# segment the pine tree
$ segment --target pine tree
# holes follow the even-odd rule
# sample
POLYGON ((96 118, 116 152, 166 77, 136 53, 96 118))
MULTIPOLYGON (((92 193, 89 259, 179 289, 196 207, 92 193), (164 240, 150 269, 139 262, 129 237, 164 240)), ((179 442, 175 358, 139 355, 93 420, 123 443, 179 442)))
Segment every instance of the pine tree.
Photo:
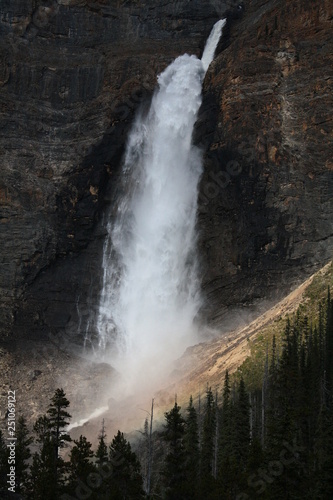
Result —
POLYGON ((186 489, 188 498, 196 498, 198 491, 198 477, 200 469, 200 460, 199 439, 198 422, 197 413, 193 403, 193 399, 191 395, 191 397, 186 411, 187 413, 185 424, 184 445, 186 457, 185 471, 186 469, 186 481, 187 485, 186 489))
POLYGON ((231 394, 230 379, 229 375, 228 370, 226 370, 223 389, 222 398, 222 406, 220 418, 219 439, 218 467, 220 471, 224 467, 227 460, 231 457, 234 448, 233 443, 233 435, 234 431, 232 427, 233 407, 231 399, 231 394))
MULTIPOLYGON (((302 324, 299 313, 297 314, 292 324, 288 317, 284 333, 283 345, 280 362, 277 372, 276 380, 273 388, 269 388, 271 392, 269 399, 274 411, 274 416, 270 414, 270 424, 268 428, 266 450, 267 462, 276 460, 284 446, 284 442, 293 443, 297 437, 297 445, 301 446, 301 428, 302 430, 301 417, 302 413, 301 406, 302 397, 300 392, 301 382, 301 374, 300 367, 301 365, 300 348, 302 340, 302 324)), ((301 460, 304 464, 304 457, 301 457, 284 468, 283 472, 275 478, 271 478, 267 483, 267 494, 272 498, 292 498, 296 491, 296 486, 303 478, 301 472, 301 460)))
MULTIPOLYGON (((267 419, 268 401, 269 375, 268 350, 266 346, 266 355, 265 366, 262 384, 262 392, 261 399, 262 403, 261 414, 261 435, 262 445, 263 447, 265 442, 266 436, 267 419)), ((273 347, 274 349, 274 344, 273 347)))
POLYGON ((64 430, 69 424, 71 416, 66 410, 70 404, 63 390, 64 389, 57 389, 54 395, 51 400, 51 403, 47 412, 49 416, 49 425, 56 451, 56 457, 59 458, 59 449, 64 447, 65 443, 71 441, 70 437, 64 430))
MULTIPOLYGON (((310 330, 305 355, 306 359, 303 374, 303 381, 305 392, 304 396, 307 400, 308 415, 307 420, 307 427, 304 442, 311 454, 314 446, 314 441, 318 417, 321 405, 321 356, 320 351, 318 330, 316 326, 313 331, 311 327, 310 330)), ((313 455, 311 459, 313 463, 313 455)), ((310 464, 312 468, 314 467, 310 464)))
POLYGON ((51 399, 47 414, 39 418, 35 423, 34 430, 37 436, 37 440, 41 448, 39 453, 35 453, 31 470, 31 476, 29 484, 29 498, 37 500, 48 498, 48 500, 57 499, 64 488, 65 475, 67 464, 59 455, 59 449, 64 447, 66 442, 72 441, 70 437, 64 430, 69 423, 70 414, 65 409, 70 405, 62 389, 57 389, 54 395, 51 399))
POLYGON ((326 379, 328 384, 328 388, 332 391, 333 387, 333 362, 332 364, 333 356, 333 301, 331 298, 330 287, 328 287, 326 303, 325 334, 325 365, 326 379))
POLYGON ((116 500, 120 499, 133 500, 137 500, 144 497, 143 484, 140 463, 135 453, 132 451, 130 443, 127 441, 122 433, 119 430, 111 442, 109 449, 109 460, 113 466, 112 473, 106 482, 107 484, 108 500, 116 500))
POLYGON ((56 458, 54 452, 54 444, 50 438, 45 438, 40 453, 35 453, 33 456, 33 460, 30 473, 30 479, 28 485, 28 498, 31 500, 58 500, 59 496, 59 485, 57 479, 57 477, 54 472, 56 467, 56 458))
POLYGON ((185 498, 186 490, 186 478, 184 437, 185 433, 185 421, 180 412, 180 408, 176 402, 171 411, 165 413, 166 424, 163 436, 168 445, 168 451, 165 460, 164 468, 163 472, 165 489, 165 499, 181 499, 185 498))
POLYGON ((35 423, 33 429, 37 437, 36 439, 37 443, 41 444, 46 440, 51 438, 50 426, 50 422, 47 416, 43 415, 43 416, 39 417, 35 423))
POLYGON ((215 447, 216 425, 216 411, 214 397, 211 388, 207 388, 206 395, 206 402, 203 422, 201 451, 200 464, 200 469, 201 495, 210 493, 214 490, 215 484, 213 473, 213 463, 215 447))
POLYGON ((332 409, 325 405, 323 405, 320 411, 318 422, 318 426, 315 439, 315 449, 317 461, 316 466, 316 473, 314 477, 316 484, 316 498, 325 500, 333 498, 333 422, 332 409))
POLYGON ((98 471, 91 461, 94 454, 91 449, 92 445, 85 437, 81 435, 79 440, 74 440, 75 445, 72 449, 70 453, 70 462, 69 466, 70 474, 68 479, 69 485, 69 489, 75 490, 75 487, 80 479, 83 483, 89 475, 98 471))
POLYGON ((238 388, 238 399, 235 405, 234 415, 235 417, 234 423, 235 427, 235 441, 234 452, 240 468, 244 469, 247 461, 250 442, 250 412, 249 397, 246 391, 243 378, 241 378, 238 388))
POLYGON ((29 435, 29 433, 24 416, 20 416, 17 421, 16 434, 17 441, 16 442, 16 454, 15 461, 16 483, 16 493, 23 493, 26 491, 26 487, 28 480, 28 462, 31 457, 30 446, 34 440, 29 435))
POLYGON ((219 492, 222 498, 234 498, 237 494, 239 488, 246 486, 246 475, 245 471, 248 459, 250 439, 250 414, 249 397, 245 389, 245 385, 242 378, 232 399, 231 395, 230 380, 228 371, 226 371, 222 397, 222 407, 220 419, 219 440, 219 450, 218 455, 219 459, 218 480, 219 492))
POLYGON ((104 419, 103 418, 102 424, 102 428, 98 437, 98 447, 95 455, 97 459, 96 462, 98 465, 102 465, 103 463, 107 462, 108 458, 108 451, 106 441, 106 436, 104 423, 104 419))

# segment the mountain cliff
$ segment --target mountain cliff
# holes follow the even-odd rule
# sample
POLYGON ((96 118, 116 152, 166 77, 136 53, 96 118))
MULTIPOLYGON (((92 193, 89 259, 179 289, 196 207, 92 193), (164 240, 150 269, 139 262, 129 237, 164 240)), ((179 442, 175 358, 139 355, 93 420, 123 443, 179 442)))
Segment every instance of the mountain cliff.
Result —
POLYGON ((156 84, 156 77, 177 55, 187 52, 199 54, 218 14, 213 4, 199 1, 164 2, 161 6, 155 2, 59 0, 55 1, 13 0, 0 2, 0 52, 1 154, 2 158, 0 188, 2 246, 0 250, 1 271, 0 276, 1 311, 0 316, 1 331, 19 334, 49 332, 65 326, 71 318, 79 292, 86 296, 93 280, 98 292, 102 239, 97 224, 108 202, 108 188, 112 187, 134 111, 152 92, 156 84))
POLYGON ((229 43, 216 59, 205 82, 202 116, 197 129, 198 142, 203 142, 207 150, 204 176, 201 185, 200 220, 202 259, 207 266, 203 278, 203 287, 208 298, 209 317, 219 323, 227 308, 254 304, 266 299, 275 299, 328 260, 332 254, 333 234, 332 196, 333 192, 332 137, 332 36, 332 12, 329 2, 309 2, 300 0, 289 3, 273 0, 248 2, 242 21, 231 26, 229 43))
POLYGON ((200 55, 213 23, 228 12, 229 24, 204 82, 204 98, 194 139, 205 150, 205 169, 200 188, 198 220, 203 292, 207 300, 203 313, 213 323, 221 324, 231 307, 252 307, 264 299, 273 299, 330 259, 333 245, 332 195, 333 191, 332 136, 330 106, 332 75, 332 20, 329 1, 311 2, 300 0, 287 4, 280 0, 249 0, 240 7, 236 2, 181 0, 157 5, 152 1, 60 0, 56 1, 10 0, 0 3, 0 82, 1 128, 0 146, 2 155, 0 186, 1 221, 0 324, 2 336, 14 332, 14 338, 78 332, 78 312, 84 324, 98 299, 102 249, 104 236, 103 215, 113 202, 121 156, 134 111, 148 100, 156 84, 156 76, 177 56, 185 52, 200 55))

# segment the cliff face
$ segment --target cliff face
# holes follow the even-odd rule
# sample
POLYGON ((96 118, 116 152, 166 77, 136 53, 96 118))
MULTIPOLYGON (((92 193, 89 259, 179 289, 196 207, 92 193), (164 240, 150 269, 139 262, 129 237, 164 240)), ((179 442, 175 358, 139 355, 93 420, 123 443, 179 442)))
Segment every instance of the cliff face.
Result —
MULTIPOLYGON (((156 83, 156 75, 178 55, 187 51, 199 55, 214 22, 231 6, 231 2, 181 0, 156 6, 156 2, 67 0, 48 2, 33 0, 7 0, 0 5, 0 56, 1 154, 0 195, 1 213, 0 328, 3 334, 28 335, 77 330, 77 302, 84 322, 94 304, 87 302, 89 296, 97 301, 103 240, 102 215, 112 199, 121 154, 134 111, 151 93, 156 83)), ((209 318, 219 321, 230 305, 251 304, 257 299, 273 297, 276 291, 330 258, 333 244, 332 207, 331 118, 329 114, 329 86, 332 81, 332 46, 329 36, 332 25, 328 1, 316 2, 295 1, 285 6, 285 1, 246 1, 243 18, 232 23, 219 48, 220 53, 207 74, 204 91, 204 100, 196 130, 196 139, 206 150, 205 171, 201 185, 199 220, 203 282, 209 318)))
MULTIPOLYGON (((156 85, 156 75, 177 56, 185 51, 199 54, 218 13, 213 3, 198 1, 167 1, 157 6, 155 1, 75 0, 42 1, 36 0, 8 0, 0 3, 0 57, 1 153, 0 202, 1 206, 0 291, 1 301, 0 330, 6 333, 15 330, 16 334, 38 333, 64 327, 70 319, 79 294, 84 302, 92 282, 98 291, 98 278, 102 240, 94 229, 107 202, 106 187, 112 185, 112 174, 116 171, 134 111, 156 85)), ((221 2, 218 9, 226 10, 225 3, 221 2)))
POLYGON ((333 220, 332 105, 332 14, 330 1, 314 2, 300 0, 290 2, 262 1, 249 1, 242 20, 232 27, 229 45, 216 59, 205 82, 205 99, 197 129, 197 141, 203 140, 207 152, 205 173, 201 183, 200 217, 202 261, 207 265, 203 278, 203 287, 206 293, 208 316, 219 323, 228 308, 252 304, 267 299, 275 299, 300 279, 326 262, 332 256, 333 240, 333 220))

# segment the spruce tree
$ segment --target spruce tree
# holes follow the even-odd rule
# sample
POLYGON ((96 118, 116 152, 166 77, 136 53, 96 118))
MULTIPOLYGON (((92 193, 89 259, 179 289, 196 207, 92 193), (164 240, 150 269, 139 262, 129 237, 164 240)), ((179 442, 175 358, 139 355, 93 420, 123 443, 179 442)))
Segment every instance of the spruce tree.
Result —
POLYGON ((16 458, 15 462, 16 482, 16 493, 23 493, 26 491, 26 487, 28 480, 28 462, 31 457, 30 445, 31 445, 33 440, 29 433, 24 416, 20 416, 17 421, 16 434, 17 441, 16 442, 16 458))
POLYGON ((199 439, 198 422, 197 413, 193 403, 193 399, 191 395, 186 412, 187 414, 185 424, 184 445, 186 457, 185 469, 186 471, 187 494, 189 498, 196 498, 198 491, 198 480, 200 468, 200 460, 199 439))
POLYGON ((165 459, 164 467, 163 471, 165 491, 165 499, 181 499, 186 498, 186 478, 184 437, 185 433, 185 421, 180 412, 180 408, 176 402, 171 411, 165 413, 166 422, 163 437, 169 447, 165 459))
POLYGON ((70 472, 68 480, 69 484, 69 489, 75 492, 75 487, 79 481, 85 482, 90 473, 97 473, 97 469, 91 461, 91 458, 95 455, 91 449, 92 445, 85 437, 81 435, 79 440, 74 440, 74 446, 71 451, 70 454, 69 468, 70 472))
POLYGON ((211 388, 207 388, 205 409, 203 422, 200 464, 200 483, 201 495, 210 493, 214 490, 215 484, 213 473, 213 462, 215 454, 216 420, 216 411, 214 397, 211 388))
POLYGON ((41 444, 46 440, 51 438, 50 426, 50 422, 47 416, 43 415, 43 416, 39 417, 35 423, 33 429, 36 435, 36 439, 37 443, 41 444))
POLYGON ((102 465, 103 463, 107 462, 108 458, 108 451, 106 441, 106 436, 104 423, 104 419, 103 418, 102 424, 102 428, 98 437, 98 447, 95 455, 97 459, 96 462, 98 465, 102 465))
POLYGON ((318 419, 318 425, 315 440, 316 466, 316 471, 314 478, 316 485, 316 492, 317 498, 325 500, 333 498, 333 423, 332 408, 323 404, 318 419))
POLYGON ((238 398, 235 404, 234 416, 235 434, 235 443, 234 450, 235 456, 240 468, 244 469, 247 461, 250 442, 250 409, 248 392, 247 394, 244 381, 241 377, 238 388, 238 398))
POLYGON ((64 430, 69 424, 71 416, 66 410, 70 404, 63 390, 64 389, 57 389, 54 395, 51 400, 51 403, 46 413, 49 415, 49 426, 55 447, 55 451, 57 459, 59 456, 59 449, 64 447, 65 442, 70 442, 71 440, 70 436, 64 430))
POLYGON ((29 500, 41 500, 45 498, 50 498, 50 500, 55 500, 57 497, 57 482, 55 473, 56 461, 54 450, 54 446, 51 439, 51 435, 49 421, 48 417, 45 415, 38 418, 33 428, 36 435, 36 442, 40 447, 40 451, 34 453, 28 484, 28 496, 29 500))
MULTIPOLYGON (((244 422, 245 417, 237 413, 235 403, 231 395, 230 379, 228 371, 226 371, 222 396, 222 406, 220 418, 218 462, 218 479, 219 491, 224 494, 224 498, 231 498, 235 497, 237 489, 237 484, 242 478, 241 474, 243 465, 239 462, 244 450, 240 450, 237 433, 239 430, 238 423, 244 422)), ((241 402, 241 408, 246 407, 247 411, 247 418, 249 419, 248 406, 244 403, 245 395, 241 402)), ((248 421, 245 432, 249 431, 249 420, 248 421)), ((236 399, 236 391, 234 391, 235 397, 236 399)))
POLYGON ((64 491, 65 475, 67 468, 67 464, 59 455, 59 449, 64 447, 66 442, 72 441, 70 437, 64 430, 69 423, 70 415, 65 409, 70 405, 62 389, 57 389, 53 397, 47 411, 47 415, 41 417, 35 422, 34 430, 37 436, 37 441, 40 445, 40 452, 34 454, 29 485, 29 498, 36 500, 48 498, 48 500, 57 499, 62 491, 64 491))
POLYGON ((30 473, 30 479, 28 485, 28 496, 29 500, 58 500, 59 496, 59 488, 58 479, 54 472, 56 467, 56 458, 54 452, 54 444, 50 438, 45 438, 41 448, 40 452, 33 455, 33 460, 30 473))
POLYGON ((71 441, 69 434, 65 432, 65 428, 68 427, 71 416, 66 410, 69 407, 70 403, 62 389, 57 389, 51 399, 51 403, 47 411, 49 421, 49 425, 51 437, 51 441, 53 445, 55 457, 55 465, 54 472, 59 490, 60 491, 63 485, 64 475, 67 465, 59 455, 59 450, 65 446, 65 443, 71 441))
POLYGON ((219 439, 218 468, 222 469, 226 461, 232 455, 233 451, 233 430, 232 426, 233 406, 231 398, 231 394, 230 379, 229 375, 228 370, 226 370, 223 389, 222 398, 222 406, 220 418, 219 433, 219 439))
MULTIPOLYGON (((300 404, 301 400, 300 393, 301 378, 300 367, 300 347, 302 336, 301 332, 302 328, 299 314, 297 314, 292 323, 288 317, 284 333, 281 357, 273 390, 273 394, 270 395, 270 402, 274 398, 273 404, 274 410, 274 417, 268 429, 266 450, 267 462, 273 461, 274 462, 284 448, 285 441, 291 445, 295 439, 298 446, 301 446, 301 437, 300 404)), ((268 497, 275 498, 292 498, 295 493, 295 485, 300 482, 302 476, 300 468, 301 459, 295 460, 287 466, 289 467, 284 467, 282 473, 275 477, 269 479, 266 484, 268 497)), ((304 457, 302 457, 302 462, 304 462, 304 457)))
POLYGON ((127 441, 122 433, 119 431, 114 437, 109 448, 109 460, 112 465, 112 473, 108 479, 106 480, 108 496, 108 500, 116 500, 120 499, 133 500, 137 500, 144 497, 143 484, 141 473, 141 468, 140 463, 135 453, 132 451, 130 443, 127 441))
POLYGON ((333 335, 333 301, 331 298, 330 287, 328 287, 326 303, 325 334, 325 366, 326 378, 329 390, 332 391, 333 389, 333 335))

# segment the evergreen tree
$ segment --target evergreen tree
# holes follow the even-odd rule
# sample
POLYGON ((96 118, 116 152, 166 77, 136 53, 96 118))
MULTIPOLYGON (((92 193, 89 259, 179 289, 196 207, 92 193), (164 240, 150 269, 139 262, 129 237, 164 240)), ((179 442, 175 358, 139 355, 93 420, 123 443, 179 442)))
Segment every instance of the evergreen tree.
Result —
MULTIPOLYGON (((272 394, 270 396, 270 401, 273 401, 274 415, 268 428, 266 454, 268 463, 275 460, 284 448, 284 442, 293 443, 297 438, 297 445, 301 447, 302 443, 301 435, 302 431, 301 415, 303 415, 301 407, 302 396, 300 391, 301 383, 301 373, 300 368, 301 364, 300 347, 302 340, 302 324, 298 313, 294 319, 293 324, 288 317, 284 333, 281 357, 272 394)), ((296 484, 301 482, 302 476, 300 467, 301 461, 304 463, 304 457, 299 457, 283 469, 283 473, 268 480, 266 485, 269 498, 292 498, 296 491, 296 484)))
POLYGON ((46 438, 42 446, 40 453, 35 453, 33 456, 33 460, 30 473, 30 479, 28 485, 28 498, 31 500, 58 500, 59 496, 59 485, 57 479, 57 477, 54 472, 56 467, 56 458, 54 452, 54 444, 50 438, 46 438))
POLYGON ((102 428, 98 437, 98 447, 95 455, 97 459, 96 462, 98 465, 102 465, 103 463, 107 462, 108 458, 108 451, 106 441, 106 436, 104 423, 104 419, 103 418, 102 424, 102 428))
POLYGON ((323 405, 320 411, 318 422, 318 426, 315 439, 316 463, 316 472, 314 476, 314 479, 316 483, 316 498, 326 500, 333 498, 333 422, 332 409, 325 405, 323 405))
POLYGON ((197 413, 193 403, 193 399, 191 395, 189 403, 186 411, 187 413, 185 424, 184 445, 186 457, 186 462, 185 466, 186 474, 187 492, 188 498, 196 498, 198 491, 198 480, 200 468, 199 434, 197 413))
POLYGON ((163 436, 168 445, 168 451, 165 460, 164 468, 163 472, 165 489, 165 499, 181 499, 186 498, 186 485, 185 448, 184 444, 185 426, 185 421, 180 412, 180 408, 176 403, 171 411, 165 413, 166 424, 163 436))
POLYGON ((109 449, 109 460, 113 466, 112 473, 106 482, 107 483, 108 499, 113 500, 123 499, 130 500, 136 500, 144 497, 143 484, 140 463, 135 453, 132 451, 130 443, 127 441, 122 433, 119 430, 111 442, 109 449))
POLYGON ((54 395, 51 400, 51 403, 47 412, 49 416, 49 426, 55 447, 55 451, 57 459, 59 456, 59 449, 64 447, 65 443, 71 441, 70 437, 64 430, 69 424, 71 416, 66 410, 70 404, 63 390, 64 389, 57 389, 54 395))
POLYGON ((326 378, 329 390, 332 391, 333 389, 333 335, 333 300, 331 299, 330 288, 329 286, 328 289, 326 303, 326 310, 325 341, 325 368, 326 378))
POLYGON ((39 417, 35 423, 33 429, 37 437, 36 439, 37 443, 42 444, 48 439, 51 439, 50 425, 50 421, 46 415, 42 415, 44 416, 39 417))
POLYGON ((235 401, 231 398, 230 380, 228 371, 226 371, 224 383, 222 399, 223 401, 220 419, 219 440, 219 461, 218 478, 219 492, 222 498, 230 499, 236 497, 239 488, 246 487, 246 467, 249 453, 250 435, 250 412, 249 397, 245 389, 245 385, 242 378, 234 395, 235 401))
POLYGON ((34 427, 38 442, 41 448, 39 453, 35 453, 31 470, 31 476, 29 484, 29 498, 37 500, 48 498, 48 500, 57 499, 62 491, 64 491, 65 477, 67 469, 67 464, 59 455, 59 449, 64 447, 65 443, 71 441, 70 437, 64 430, 69 423, 70 414, 65 409, 70 405, 62 389, 57 389, 51 401, 47 412, 48 416, 44 415, 37 420, 34 427))
POLYGON ((75 445, 72 449, 70 453, 70 461, 69 468, 70 472, 68 480, 69 484, 69 490, 75 491, 75 488, 79 480, 80 481, 85 482, 86 478, 92 473, 96 473, 97 469, 91 461, 91 458, 95 455, 91 449, 92 445, 85 437, 81 435, 79 440, 74 440, 75 445))
POLYGON ((234 416, 235 434, 234 453, 237 461, 241 469, 244 469, 247 461, 250 442, 250 412, 249 397, 246 391, 243 378, 241 378, 238 388, 238 399, 235 405, 234 416))
POLYGON ((203 422, 201 451, 200 464, 200 469, 201 495, 210 493, 214 490, 215 484, 213 473, 213 464, 215 447, 216 427, 216 411, 214 397, 211 388, 207 388, 206 395, 206 402, 203 422))
POLYGON ((268 403, 269 376, 269 372, 268 351, 266 346, 266 356, 264 372, 262 384, 261 397, 262 406, 261 411, 261 431, 262 445, 264 446, 265 441, 266 437, 267 417, 268 403))
POLYGON ((150 480, 149 476, 150 472, 149 464, 150 456, 150 443, 149 445, 150 437, 148 417, 146 417, 144 423, 144 429, 142 433, 142 439, 140 449, 140 454, 139 458, 142 465, 142 473, 144 480, 144 487, 147 494, 150 487, 150 480))
POLYGON ((28 480, 28 462, 31 457, 31 454, 29 446, 32 444, 32 437, 29 436, 29 433, 24 416, 20 416, 17 421, 16 434, 17 439, 15 452, 16 452, 15 462, 16 484, 16 493, 23 493, 26 491, 26 487, 28 480))
POLYGON ((232 425, 233 423, 233 405, 231 399, 231 394, 230 379, 229 375, 228 370, 226 370, 223 389, 222 398, 222 406, 220 418, 219 439, 218 467, 221 473, 221 469, 225 466, 226 461, 231 457, 234 448, 233 443, 233 436, 234 430, 232 425))

